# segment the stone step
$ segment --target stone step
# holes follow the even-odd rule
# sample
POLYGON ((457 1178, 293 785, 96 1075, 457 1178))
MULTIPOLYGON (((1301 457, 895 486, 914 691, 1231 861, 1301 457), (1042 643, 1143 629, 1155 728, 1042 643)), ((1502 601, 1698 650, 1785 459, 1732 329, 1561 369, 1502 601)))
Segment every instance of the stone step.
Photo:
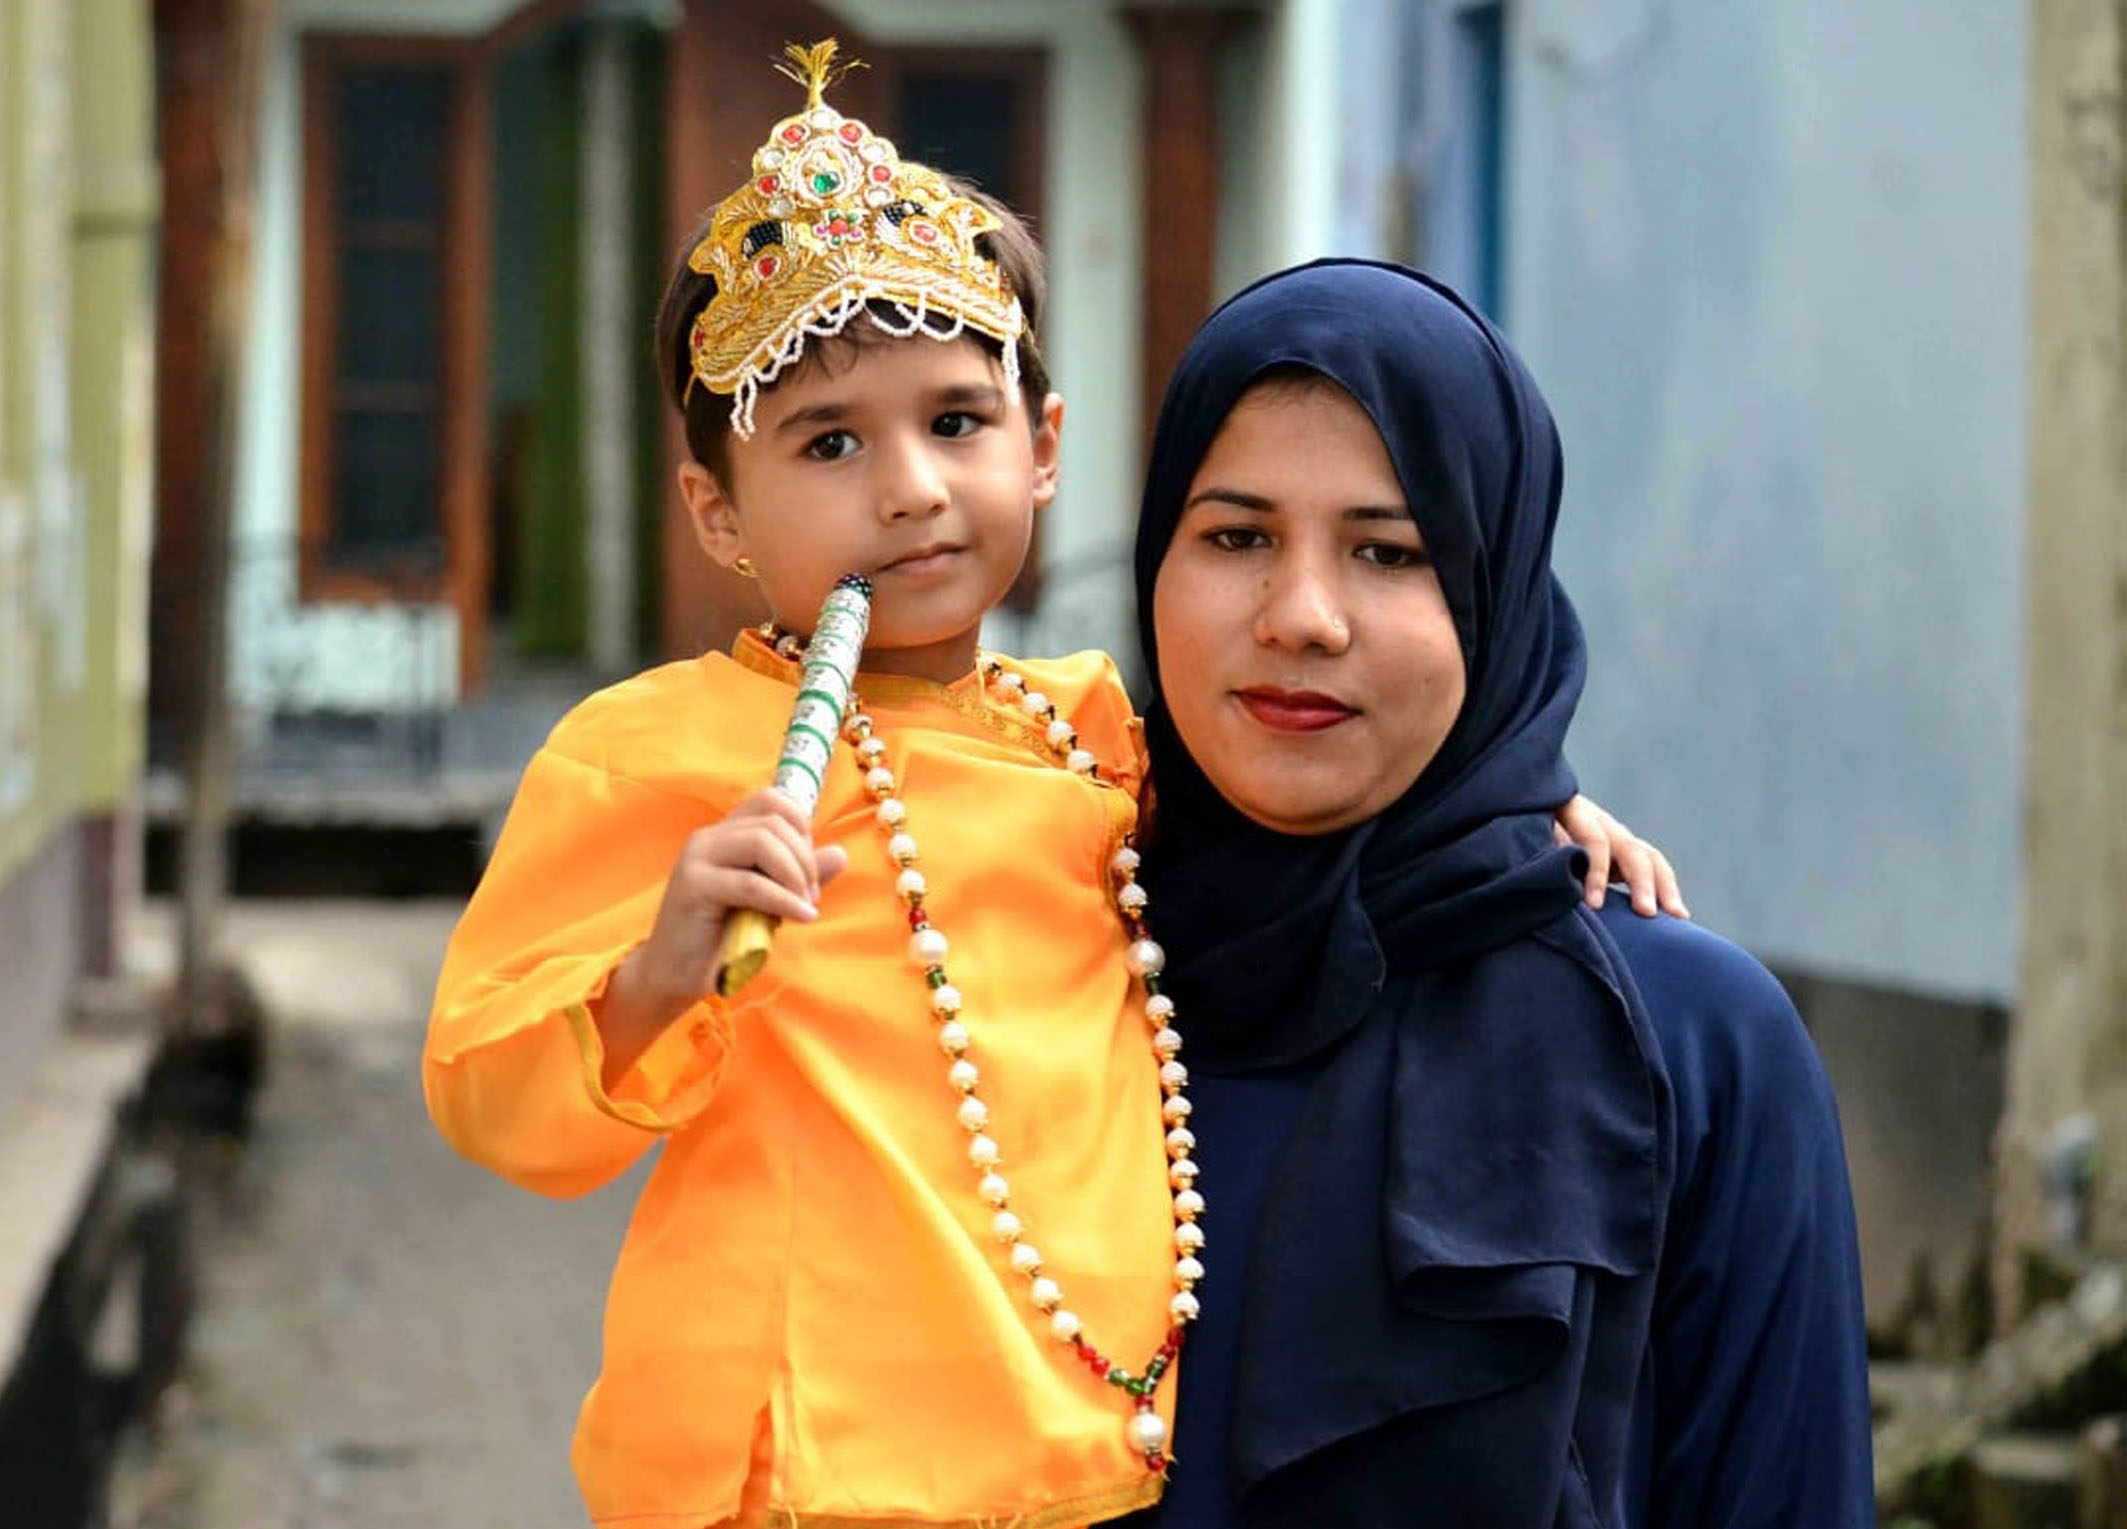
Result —
POLYGON ((1872 1360, 1869 1365, 1869 1384, 1872 1415, 1879 1421, 1897 1414, 1919 1410, 1948 1411, 1956 1405, 1963 1382, 1963 1367, 1957 1364, 1912 1360, 1872 1360))
POLYGON ((2067 1434, 2001 1433, 1982 1438, 1972 1451, 1970 1466, 1972 1529, 2078 1529, 2078 1494, 2082 1471, 2082 1448, 2076 1437, 2067 1434))
MULTIPOLYGON (((1874 1430, 1878 1506, 1889 1523, 1906 1514, 1924 1522, 1968 1524, 1974 1516, 1968 1505, 1974 1451, 1982 1441, 2019 1433, 2072 1433, 2093 1417, 2127 1412, 2127 1266, 2102 1262, 2081 1275, 2066 1299, 2049 1303, 1959 1371, 1956 1385, 1930 1395, 1925 1384, 1905 1389, 1874 1430)), ((1898 1383, 1888 1378, 1873 1390, 1883 1400, 1898 1383)))

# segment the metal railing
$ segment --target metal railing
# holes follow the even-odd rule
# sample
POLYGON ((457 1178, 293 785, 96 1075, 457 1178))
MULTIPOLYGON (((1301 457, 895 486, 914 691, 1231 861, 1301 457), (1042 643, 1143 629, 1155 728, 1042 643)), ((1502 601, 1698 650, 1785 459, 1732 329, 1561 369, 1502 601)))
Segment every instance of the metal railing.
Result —
MULTIPOLYGON (((432 778, 443 766, 445 725, 456 699, 456 620, 447 607, 422 602, 306 602, 300 593, 301 547, 287 538, 254 538, 231 551, 227 674, 231 719, 240 776, 318 781, 432 778)), ((163 632, 182 631, 190 591, 182 574, 159 568, 154 593, 163 632)), ((150 766, 175 764, 177 743, 158 705, 150 727, 150 766)))

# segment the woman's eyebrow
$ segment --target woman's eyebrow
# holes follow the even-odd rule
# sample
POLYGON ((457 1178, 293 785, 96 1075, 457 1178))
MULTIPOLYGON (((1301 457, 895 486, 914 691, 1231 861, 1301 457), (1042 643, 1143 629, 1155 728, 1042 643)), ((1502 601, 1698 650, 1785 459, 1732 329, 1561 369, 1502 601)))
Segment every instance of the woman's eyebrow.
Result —
POLYGON ((1189 498, 1183 507, 1184 512, 1203 503, 1219 503, 1246 510, 1268 512, 1275 508, 1273 501, 1264 496, 1238 489, 1214 486, 1202 490, 1189 498))
MULTIPOLYGON (((1215 503, 1250 511, 1268 513, 1277 509, 1276 502, 1269 497, 1244 490, 1220 486, 1213 486, 1202 490, 1190 497, 1183 507, 1184 512, 1206 503, 1215 503)), ((1398 504, 1362 504, 1349 507, 1341 512, 1340 518, 1349 521, 1410 521, 1412 517, 1405 506, 1398 504)))

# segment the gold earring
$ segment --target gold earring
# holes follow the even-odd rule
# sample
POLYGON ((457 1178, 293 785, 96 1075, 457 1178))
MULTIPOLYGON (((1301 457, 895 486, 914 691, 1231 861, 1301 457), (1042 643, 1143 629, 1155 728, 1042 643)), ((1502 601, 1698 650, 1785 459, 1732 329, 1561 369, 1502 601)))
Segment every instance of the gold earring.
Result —
POLYGON ((759 576, 758 569, 748 557, 740 556, 730 565, 735 573, 744 578, 751 580, 757 580, 759 576))

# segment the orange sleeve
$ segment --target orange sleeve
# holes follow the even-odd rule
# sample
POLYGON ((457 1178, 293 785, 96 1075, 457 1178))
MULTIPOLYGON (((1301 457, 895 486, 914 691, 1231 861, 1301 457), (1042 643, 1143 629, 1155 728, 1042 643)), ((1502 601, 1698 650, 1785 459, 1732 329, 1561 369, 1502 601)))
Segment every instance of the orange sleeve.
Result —
POLYGON ((590 1192, 624 1171, 657 1137, 694 1119, 713 1096, 732 1046, 731 1011, 710 997, 677 1019, 610 1089, 600 1086, 605 1050, 593 1015, 613 969, 648 933, 672 865, 688 834, 719 816, 709 803, 611 774, 590 751, 560 749, 551 741, 529 764, 487 869, 452 938, 438 984, 424 1056, 424 1091, 437 1128, 463 1155, 536 1192, 562 1197, 590 1192))

